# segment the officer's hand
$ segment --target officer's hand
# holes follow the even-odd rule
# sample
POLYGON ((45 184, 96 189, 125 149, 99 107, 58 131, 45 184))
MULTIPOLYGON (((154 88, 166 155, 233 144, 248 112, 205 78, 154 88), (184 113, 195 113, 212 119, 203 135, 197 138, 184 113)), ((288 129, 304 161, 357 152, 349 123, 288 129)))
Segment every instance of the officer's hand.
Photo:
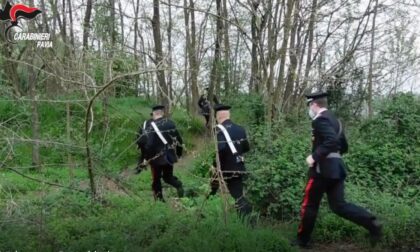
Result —
POLYGON ((134 174, 140 174, 141 173, 143 169, 139 166, 136 167, 134 172, 136 173, 134 174))
POLYGON ((306 162, 309 167, 313 167, 314 163, 315 163, 315 161, 312 156, 313 155, 309 155, 306 159, 306 162))
POLYGON ((144 160, 140 165, 139 163, 139 167, 145 170, 147 169, 147 166, 148 164, 146 160, 144 160))
POLYGON ((178 158, 182 157, 183 153, 184 145, 182 146, 177 146, 176 149, 176 154, 178 158))
POLYGON ((140 174, 142 171, 147 169, 147 163, 143 162, 143 163, 138 164, 135 170, 136 174, 140 174))

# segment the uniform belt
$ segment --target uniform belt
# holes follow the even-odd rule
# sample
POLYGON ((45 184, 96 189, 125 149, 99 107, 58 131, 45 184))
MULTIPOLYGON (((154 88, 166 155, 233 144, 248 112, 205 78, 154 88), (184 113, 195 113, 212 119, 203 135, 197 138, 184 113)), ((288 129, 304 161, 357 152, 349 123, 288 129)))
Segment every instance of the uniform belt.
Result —
MULTIPOLYGON (((342 157, 340 153, 338 152, 333 152, 329 153, 326 157, 328 159, 335 158, 339 158, 341 159, 342 157)), ((316 168, 316 172, 318 173, 322 173, 320 171, 320 166, 317 162, 316 168)))
POLYGON ((333 152, 329 153, 326 157, 327 158, 342 158, 341 154, 337 152, 333 152))

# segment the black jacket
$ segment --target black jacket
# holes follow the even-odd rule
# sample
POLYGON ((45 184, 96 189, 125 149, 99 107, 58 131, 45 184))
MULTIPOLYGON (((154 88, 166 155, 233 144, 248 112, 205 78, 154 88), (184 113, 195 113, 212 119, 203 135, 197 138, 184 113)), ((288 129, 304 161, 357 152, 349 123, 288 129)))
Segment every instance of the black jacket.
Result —
POLYGON ((138 149, 141 151, 140 162, 143 162, 144 159, 148 159, 151 158, 147 151, 146 146, 147 146, 148 138, 148 134, 150 134, 150 132, 148 132, 148 129, 152 120, 153 119, 149 119, 145 121, 145 126, 144 123, 140 125, 136 138, 136 141, 138 149))
POLYGON ((164 153, 167 148, 169 150, 165 153, 170 156, 170 160, 177 161, 178 157, 182 156, 183 147, 182 147, 183 141, 179 133, 176 128, 175 124, 170 120, 166 118, 161 118, 154 121, 157 126, 168 143, 166 147, 154 130, 151 124, 146 128, 150 132, 147 142, 146 148, 148 153, 152 159, 150 163, 153 166, 160 166, 169 164, 168 163, 164 153), (156 158, 156 156, 160 156, 156 158))
MULTIPOLYGON (((216 127, 216 131, 218 144, 218 150, 221 168, 222 172, 230 172, 245 171, 245 167, 243 162, 237 162, 237 157, 233 155, 231 150, 222 131, 216 127)), ((226 129, 230 136, 238 153, 237 155, 242 158, 242 155, 250 150, 249 144, 245 130, 240 126, 234 123, 230 120, 225 120, 222 124, 226 129)))
MULTIPOLYGON (((198 102, 198 105, 201 110, 201 114, 204 115, 208 115, 210 114, 210 110, 211 106, 210 101, 203 95, 201 95, 198 102)), ((219 101, 216 95, 213 95, 213 100, 214 104, 219 104, 219 101)))
POLYGON ((316 163, 310 170, 310 176, 320 176, 326 178, 339 179, 343 179, 346 177, 345 164, 341 158, 326 158, 331 153, 338 153, 343 154, 348 151, 348 145, 343 128, 340 135, 338 135, 340 128, 340 123, 330 111, 326 110, 321 113, 316 119, 312 121, 312 139, 313 143, 312 148, 312 156, 316 163), (316 168, 319 164, 319 173, 316 172, 316 168))
POLYGON ((203 94, 199 99, 198 104, 198 105, 201 110, 201 114, 205 115, 209 115, 210 113, 210 103, 204 96, 203 94))

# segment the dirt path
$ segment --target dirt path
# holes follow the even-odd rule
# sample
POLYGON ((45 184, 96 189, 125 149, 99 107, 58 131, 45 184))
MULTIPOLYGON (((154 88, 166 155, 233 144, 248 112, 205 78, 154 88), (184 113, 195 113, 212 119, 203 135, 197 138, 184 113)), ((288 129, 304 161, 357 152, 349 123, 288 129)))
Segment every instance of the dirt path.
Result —
MULTIPOLYGON (((180 169, 180 170, 184 170, 188 168, 205 148, 207 141, 211 141, 205 136, 207 135, 201 135, 203 136, 194 137, 192 143, 192 147, 189 149, 184 150, 184 154, 175 165, 177 170, 180 169)), ((131 165, 122 170, 123 171, 119 174, 121 178, 126 179, 137 174, 135 172, 136 163, 135 163, 131 165)))
POLYGON ((392 250, 376 249, 370 249, 359 244, 349 243, 344 242, 342 243, 321 244, 315 244, 313 248, 311 249, 299 250, 301 251, 322 252, 369 252, 367 251, 373 252, 377 252, 381 251, 382 252, 387 252, 392 250))
POLYGON ((204 135, 193 138, 192 146, 194 146, 190 149, 187 149, 184 154, 184 155, 179 161, 176 165, 178 169, 184 169, 189 167, 199 155, 205 148, 207 142, 211 140, 204 135))

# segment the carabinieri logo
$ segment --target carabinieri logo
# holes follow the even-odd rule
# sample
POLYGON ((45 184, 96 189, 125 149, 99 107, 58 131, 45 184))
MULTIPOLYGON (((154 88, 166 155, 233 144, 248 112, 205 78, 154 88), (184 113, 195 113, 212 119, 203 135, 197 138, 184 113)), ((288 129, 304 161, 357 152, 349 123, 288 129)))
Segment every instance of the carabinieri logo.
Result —
POLYGON ((30 20, 35 18, 38 14, 42 13, 43 12, 39 9, 35 7, 30 7, 23 4, 20 4, 12 5, 7 1, 5 7, 4 5, 4 9, 0 9, 0 21, 4 21, 9 22, 9 20, 11 24, 5 29, 5 36, 8 41, 11 42, 8 36, 11 28, 16 26, 20 27, 19 26, 18 20, 21 18, 30 19, 30 20))

